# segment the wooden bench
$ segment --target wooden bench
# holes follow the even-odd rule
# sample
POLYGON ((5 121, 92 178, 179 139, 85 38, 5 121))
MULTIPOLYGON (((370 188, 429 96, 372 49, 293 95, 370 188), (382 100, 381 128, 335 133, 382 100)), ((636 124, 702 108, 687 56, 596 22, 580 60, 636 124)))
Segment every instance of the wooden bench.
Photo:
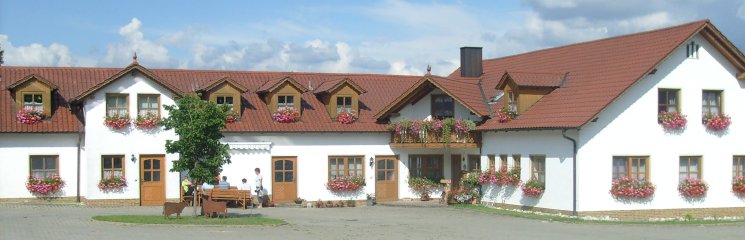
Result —
POLYGON ((231 201, 242 206, 245 210, 252 201, 249 190, 227 189, 207 189, 204 195, 208 197, 213 201, 231 201))

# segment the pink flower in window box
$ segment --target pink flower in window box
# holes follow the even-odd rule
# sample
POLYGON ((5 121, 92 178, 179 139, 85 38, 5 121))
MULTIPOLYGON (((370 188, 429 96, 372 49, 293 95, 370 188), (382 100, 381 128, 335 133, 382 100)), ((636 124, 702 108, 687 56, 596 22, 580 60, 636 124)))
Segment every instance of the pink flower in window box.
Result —
POLYGON ((745 176, 737 176, 734 180, 732 186, 732 191, 737 194, 743 196, 745 196, 745 176))
POLYGON ((684 129, 687 123, 686 116, 678 113, 661 111, 658 115, 658 121, 663 127, 666 131, 673 131, 680 130, 684 129))
POLYGON ((104 125, 105 125, 113 129, 120 129, 128 127, 131 123, 131 121, 128 115, 113 115, 111 116, 106 116, 104 119, 104 125))
POLYGON ((496 119, 501 123, 505 123, 510 121, 516 118, 517 117, 517 113, 509 110, 508 108, 504 108, 496 114, 496 119))
POLYGON ((226 123, 232 123, 238 120, 238 115, 231 111, 228 111, 226 117, 226 123))
POLYGON ((105 192, 113 191, 117 191, 122 189, 127 186, 127 182, 125 177, 114 176, 110 176, 100 180, 98 187, 101 190, 105 192))
POLYGON ((347 177, 335 178, 329 181, 326 185, 327 189, 332 192, 338 193, 343 192, 351 192, 359 190, 363 186, 365 186, 364 178, 356 176, 350 176, 352 177, 347 177))
POLYGON ((138 128, 145 129, 150 129, 154 128, 158 126, 160 122, 160 118, 156 116, 157 115, 151 113, 147 113, 147 114, 138 116, 135 122, 135 124, 138 128))
POLYGON ((65 186, 65 182, 57 175, 45 178, 29 177, 26 183, 26 188, 33 194, 46 196, 51 195, 55 193, 65 186))
POLYGON ((687 178, 680 182, 678 188, 679 193, 684 197, 695 198, 701 197, 705 195, 708 189, 708 185, 703 180, 695 178, 687 178))
POLYGON ((522 185, 521 189, 524 195, 530 197, 538 197, 543 194, 545 188, 544 184, 541 183, 536 180, 532 179, 522 185))
POLYGON ((615 198, 642 199, 647 198, 654 194, 655 190, 655 186, 647 181, 639 181, 639 180, 626 177, 616 179, 612 182, 612 186, 610 192, 615 198))
POLYGON ((731 119, 728 115, 724 114, 719 115, 717 114, 704 114, 703 121, 707 128, 708 129, 712 131, 722 131, 727 129, 731 123, 731 119))
POLYGON ((353 112, 349 112, 345 111, 344 112, 338 113, 336 118, 339 123, 346 124, 350 124, 354 122, 358 119, 357 115, 353 112))
POLYGON ((26 108, 19 110, 19 111, 16 116, 17 121, 24 124, 33 124, 41 122, 45 117, 42 111, 35 109, 27 108, 26 108))
POLYGON ((289 123, 296 122, 299 118, 299 113, 295 108, 291 107, 280 107, 272 116, 273 120, 277 122, 284 123, 289 123))

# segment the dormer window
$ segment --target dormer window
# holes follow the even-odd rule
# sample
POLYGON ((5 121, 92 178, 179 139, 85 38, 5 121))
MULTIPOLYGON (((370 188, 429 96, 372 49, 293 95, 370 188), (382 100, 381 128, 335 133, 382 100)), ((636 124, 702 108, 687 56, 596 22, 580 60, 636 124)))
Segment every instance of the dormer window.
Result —
POLYGON ((235 111, 234 106, 234 100, 233 96, 219 95, 217 95, 216 98, 216 104, 222 106, 226 107, 234 111, 235 111))
POLYGON ((509 110, 509 111, 517 113, 518 111, 518 99, 515 92, 513 91, 508 91, 507 94, 507 107, 509 110))
POLYGON ((294 96, 290 95, 278 95, 277 98, 277 108, 295 108, 295 100, 294 96))
POLYGON ((353 98, 350 96, 339 96, 337 97, 336 98, 336 113, 349 112, 353 112, 353 104, 352 106, 353 98))
POLYGON ((454 118, 454 103, 453 98, 448 95, 444 94, 437 94, 432 96, 432 117, 437 119, 454 118))
POLYGON ((44 112, 44 107, 42 93, 23 93, 23 109, 44 112))
POLYGON ((15 101, 16 111, 31 111, 41 113, 43 118, 50 118, 52 113, 52 94, 57 88, 57 86, 37 74, 32 74, 23 78, 8 86, 7 89, 11 91, 15 101))

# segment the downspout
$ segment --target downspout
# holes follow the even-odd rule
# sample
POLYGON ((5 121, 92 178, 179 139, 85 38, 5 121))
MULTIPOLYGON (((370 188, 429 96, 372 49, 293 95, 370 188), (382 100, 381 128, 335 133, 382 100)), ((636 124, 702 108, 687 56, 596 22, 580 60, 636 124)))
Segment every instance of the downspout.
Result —
POLYGON ((577 216, 577 173, 576 169, 577 157, 577 141, 574 139, 566 135, 566 131, 570 129, 562 129, 562 137, 572 142, 573 146, 572 175, 572 216, 577 216))
POLYGON ((77 153, 77 178, 76 182, 77 184, 76 188, 77 192, 76 195, 76 199, 77 203, 81 203, 81 193, 80 189, 81 185, 80 181, 81 179, 81 151, 82 139, 84 134, 84 130, 78 132, 77 153))

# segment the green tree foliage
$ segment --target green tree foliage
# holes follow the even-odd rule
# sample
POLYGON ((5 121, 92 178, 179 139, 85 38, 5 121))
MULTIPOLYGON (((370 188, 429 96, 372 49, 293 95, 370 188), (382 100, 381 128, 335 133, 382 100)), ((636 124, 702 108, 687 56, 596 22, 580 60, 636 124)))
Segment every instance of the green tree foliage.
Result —
POLYGON ((170 171, 174 172, 181 171, 188 171, 190 176, 195 183, 203 181, 215 182, 214 177, 220 174, 223 165, 231 163, 227 144, 221 144, 220 139, 224 137, 221 131, 225 126, 226 112, 215 103, 203 100, 194 95, 189 95, 177 100, 176 105, 167 105, 163 107, 169 112, 169 117, 164 119, 162 123, 166 130, 174 129, 180 140, 168 140, 165 145, 167 153, 178 153, 180 159, 175 161, 170 171))

